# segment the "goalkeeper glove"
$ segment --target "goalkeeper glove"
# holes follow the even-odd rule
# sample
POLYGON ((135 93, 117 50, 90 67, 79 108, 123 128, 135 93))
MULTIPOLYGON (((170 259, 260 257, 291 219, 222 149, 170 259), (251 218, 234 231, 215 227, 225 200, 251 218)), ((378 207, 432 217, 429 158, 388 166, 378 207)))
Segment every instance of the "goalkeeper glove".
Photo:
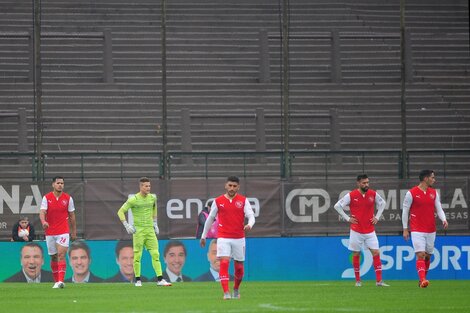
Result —
POLYGON ((133 234, 137 231, 136 230, 134 226, 129 224, 127 221, 124 221, 122 222, 128 234, 133 234))
POLYGON ((153 225, 156 235, 160 234, 159 233, 159 229, 157 221, 157 219, 154 219, 153 225))

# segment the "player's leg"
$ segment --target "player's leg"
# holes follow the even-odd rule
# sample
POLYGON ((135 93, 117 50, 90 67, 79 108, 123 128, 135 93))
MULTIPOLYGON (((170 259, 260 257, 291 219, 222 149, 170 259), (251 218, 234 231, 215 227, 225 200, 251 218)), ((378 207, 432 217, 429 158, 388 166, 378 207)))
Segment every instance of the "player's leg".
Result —
POLYGON ((426 246, 426 241, 425 234, 420 232, 412 232, 411 237, 413 246, 416 256, 416 266, 417 272, 419 279, 419 287, 423 288, 427 287, 429 283, 426 279, 425 274, 426 276, 426 266, 425 262, 426 246))
POLYGON ((145 246, 146 248, 149 252, 151 256, 152 266, 155 272, 157 279, 157 284, 160 286, 171 286, 171 283, 167 282, 164 278, 163 280, 161 261, 160 262, 159 246, 157 238, 154 231, 152 229, 152 232, 148 233, 146 238, 145 241, 145 246))
POLYGON ((431 261, 431 254, 426 253, 425 256, 425 260, 424 258, 425 264, 425 277, 427 277, 427 273, 428 274, 431 261))
POLYGON ((241 238, 239 239, 234 239, 232 243, 232 256, 234 260, 235 276, 233 298, 238 299, 240 298, 239 287, 243 279, 244 273, 244 265, 246 246, 245 238, 241 238))
POLYGON ((352 262, 355 278, 356 282, 356 286, 360 287, 361 286, 360 269, 360 251, 352 251, 352 262))
POLYGON ((429 283, 426 279, 426 271, 425 256, 425 252, 423 251, 420 251, 416 252, 416 266, 417 272, 419 279, 419 286, 423 288, 427 287, 429 283))
POLYGON ((235 299, 239 299, 240 297, 239 287, 243 279, 244 273, 244 262, 238 261, 234 261, 235 275, 235 280, 233 290, 233 294, 232 298, 235 299))
POLYGON ((53 278, 55 283, 53 288, 58 288, 57 284, 58 280, 58 258, 57 253, 58 253, 55 241, 55 236, 46 236, 46 244, 49 256, 50 256, 50 265, 52 272, 53 278))
POLYGON ((434 251, 434 245, 436 236, 436 232, 431 233, 425 234, 426 239, 425 254, 424 260, 425 264, 425 278, 427 277, 427 273, 428 273, 431 262, 431 257, 434 251))
POLYGON ((365 245, 370 251, 373 257, 373 264, 375 272, 376 278, 376 285, 379 286, 384 287, 388 287, 389 285, 384 283, 382 279, 382 262, 381 264, 379 245, 378 239, 376 234, 374 230, 373 232, 364 235, 365 237, 365 245))
POLYGON ((382 281, 382 265, 380 257, 380 253, 378 249, 370 249, 371 253, 373 257, 373 264, 375 272, 376 278, 376 282, 378 283, 382 281))
POLYGON ((224 294, 224 299, 231 299, 229 287, 229 266, 231 254, 231 249, 230 240, 226 238, 219 238, 217 242, 217 256, 220 260, 220 266, 219 275, 221 286, 223 290, 224 294))
POLYGON ((46 237, 46 241, 48 248, 48 252, 51 257, 51 267, 53 274, 54 279, 56 283, 54 284, 53 288, 64 288, 64 281, 66 270, 66 254, 68 249, 69 243, 70 238, 68 233, 55 236, 46 236, 50 238, 48 240, 46 237))
POLYGON ((380 257, 380 250, 378 249, 370 249, 371 253, 373 257, 373 264, 375 272, 376 278, 376 286, 381 287, 389 287, 389 285, 384 282, 382 276, 382 265, 380 257))
POLYGON ((58 287, 63 288, 63 283, 65 277, 66 269, 66 256, 69 245, 70 237, 68 233, 59 236, 56 242, 58 262, 58 275, 59 283, 62 283, 62 284, 58 287))
POLYGON ((59 288, 63 288, 64 286, 63 282, 64 282, 66 271, 66 256, 68 248, 69 236, 69 234, 66 234, 67 240, 62 237, 61 242, 57 243, 57 248, 58 254, 57 252, 58 266, 58 276, 59 288))
POLYGON ((356 284, 357 287, 361 286, 360 271, 360 252, 364 241, 361 234, 358 233, 352 230, 350 230, 350 235, 348 248, 352 253, 352 263, 355 276, 356 284))
POLYGON ((134 257, 133 262, 134 274, 136 282, 140 281, 141 271, 141 261, 143 250, 145 238, 145 234, 144 229, 140 228, 139 228, 133 236, 133 251, 134 257))

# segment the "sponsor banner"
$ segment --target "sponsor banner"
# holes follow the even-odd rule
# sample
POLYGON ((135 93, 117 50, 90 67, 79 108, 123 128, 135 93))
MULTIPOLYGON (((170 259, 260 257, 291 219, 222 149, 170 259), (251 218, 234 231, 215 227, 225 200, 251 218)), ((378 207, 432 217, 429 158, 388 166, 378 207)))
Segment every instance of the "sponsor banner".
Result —
MULTIPOLYGON (((193 237, 195 236, 198 215, 201 211, 206 203, 225 193, 224 187, 225 183, 225 179, 217 180, 195 181, 194 180, 178 181, 170 181, 167 199, 160 205, 159 216, 163 216, 164 220, 163 227, 167 226, 166 232, 170 238, 193 237)), ((256 225, 249 234, 251 236, 280 236, 281 216, 282 216, 281 203, 280 185, 279 181, 273 180, 256 180, 255 179, 241 181, 241 187, 239 193, 245 195, 250 202, 254 212, 256 220, 256 225)))
MULTIPOLYGON (((51 182, 42 182, 26 183, 22 182, 14 183, 0 181, 0 240, 10 240, 12 232, 13 225, 23 216, 27 217, 40 237, 43 232, 39 217, 40 204, 44 195, 52 190, 51 182)), ((83 210, 86 196, 85 193, 85 183, 81 182, 74 182, 76 183, 67 184, 65 192, 69 193, 73 197, 75 205, 77 209, 75 213, 77 221, 77 229, 78 233, 83 233, 86 226, 84 218, 86 210, 83 210)))
MULTIPOLYGON (((356 187, 354 181, 352 183, 319 181, 320 182, 288 183, 282 184, 283 192, 285 196, 283 220, 284 224, 283 231, 286 236, 320 234, 335 234, 348 232, 348 226, 334 208, 335 203, 350 191, 356 187)), ((416 181, 376 180, 371 179, 371 184, 370 188, 375 190, 387 203, 381 219, 376 227, 377 233, 393 233, 402 231, 402 205, 406 192, 411 188, 416 185, 416 181)), ((469 230, 468 187, 468 180, 448 180, 441 180, 436 186, 441 196, 441 202, 449 223, 449 230, 469 230)), ((346 213, 349 214, 349 208, 345 208, 346 213)))
MULTIPOLYGON (((248 238, 247 242, 244 280, 259 281, 294 280, 355 280, 351 262, 351 254, 347 248, 349 237, 303 237, 281 238, 248 238)), ((117 282, 116 277, 121 277, 120 272, 133 271, 131 262, 125 262, 123 258, 116 258, 117 253, 129 253, 132 259, 132 248, 128 247, 128 251, 115 249, 131 242, 107 241, 93 241, 85 241, 90 250, 91 263, 85 258, 81 258, 81 262, 74 262, 68 255, 66 280, 71 280, 73 273, 89 270, 101 282, 117 282)), ((431 281, 435 279, 470 279, 470 236, 446 236, 438 234, 428 277, 431 281)), ((169 246, 187 252, 179 257, 185 281, 207 281, 207 276, 211 262, 210 254, 208 254, 209 242, 205 248, 200 248, 198 240, 193 239, 177 240, 159 240, 160 252, 164 274, 171 268, 171 253, 164 254, 169 246)), ((401 236, 379 236, 384 281, 399 279, 417 280, 414 252, 410 242, 406 242, 401 236)), ((0 242, 0 281, 19 281, 23 279, 21 249, 26 244, 13 242, 0 242)), ((370 251, 362 251, 360 274, 363 280, 376 280, 370 251)), ((145 280, 155 280, 155 275, 149 253, 144 251, 142 261, 142 275, 145 280)), ((50 258, 45 252, 38 262, 36 270, 41 270, 44 279, 50 271, 50 258)), ((33 242, 40 245, 46 251, 45 241, 33 242)), ((213 267, 218 268, 217 264, 213 263, 213 267)))
MULTIPOLYGON (((247 272, 250 280, 354 280, 354 273, 351 262, 351 254, 347 247, 349 242, 349 237, 296 237, 292 238, 254 238, 248 241, 247 248, 247 272), (278 253, 281 246, 282 253, 278 253)), ((470 279, 470 236, 442 236, 438 234, 430 268, 429 279, 470 279)), ((400 236, 379 236, 380 248, 384 280, 403 279, 417 279, 415 255, 411 243, 406 241, 400 236)), ((372 257, 370 251, 362 251, 360 273, 363 280, 375 280, 375 273, 372 263, 372 257)))
MULTIPOLYGON (((339 199, 356 187, 354 178, 350 181, 337 181, 289 182, 272 179, 252 179, 242 180, 240 192, 248 198, 254 209, 256 220, 255 226, 248 236, 253 237, 303 236, 316 235, 336 235, 348 233, 348 224, 342 220, 333 207, 339 199)), ((101 181, 75 182, 65 180, 65 190, 75 199, 78 233, 84 239, 103 240, 130 239, 115 213, 130 195, 138 191, 138 182, 117 180, 101 181)), ((152 192, 158 195, 158 220, 160 228, 160 238, 194 238, 196 230, 198 215, 208 201, 224 193, 225 179, 180 179, 168 181, 152 180, 152 192)), ((12 227, 23 213, 33 222, 40 239, 43 234, 38 215, 40 202, 43 194, 51 190, 50 184, 0 182, 0 239, 9 240, 12 227)), ((442 204, 449 222, 449 232, 456 234, 468 234, 470 230, 469 221, 469 185, 467 179, 442 179, 436 185, 441 195, 442 204)), ((396 234, 402 232, 401 207, 404 196, 408 190, 416 184, 416 180, 375 180, 371 178, 371 188, 376 190, 386 201, 387 205, 381 219, 376 228, 378 234, 396 234)))

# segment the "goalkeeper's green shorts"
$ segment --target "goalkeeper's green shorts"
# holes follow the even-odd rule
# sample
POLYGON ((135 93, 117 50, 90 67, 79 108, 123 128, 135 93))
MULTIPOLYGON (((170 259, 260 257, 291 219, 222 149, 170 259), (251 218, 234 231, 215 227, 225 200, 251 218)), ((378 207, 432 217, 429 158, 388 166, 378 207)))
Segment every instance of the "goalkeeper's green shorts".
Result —
POLYGON ((145 246, 148 251, 156 249, 158 251, 159 247, 158 242, 153 226, 149 226, 151 227, 136 227, 136 232, 133 236, 133 246, 134 252, 141 252, 145 246))

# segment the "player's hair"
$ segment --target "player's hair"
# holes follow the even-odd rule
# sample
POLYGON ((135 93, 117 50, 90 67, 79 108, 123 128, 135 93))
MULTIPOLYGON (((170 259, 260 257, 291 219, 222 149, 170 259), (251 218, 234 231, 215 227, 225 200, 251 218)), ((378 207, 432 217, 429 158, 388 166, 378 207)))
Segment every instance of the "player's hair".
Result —
POLYGON ((74 241, 76 242, 72 242, 68 251, 69 258, 70 256, 72 251, 75 250, 81 249, 85 251, 89 259, 91 259, 90 254, 90 249, 88 245, 83 241, 74 241))
POLYGON ((240 182, 240 181, 238 177, 236 176, 230 176, 227 178, 227 182, 236 182, 238 185, 240 182))
POLYGON ((29 218, 26 216, 20 216, 19 220, 17 221, 24 221, 22 220, 27 221, 29 222, 29 218))
POLYGON ((52 179, 53 184, 55 182, 59 179, 65 180, 64 179, 64 177, 60 176, 56 176, 52 178, 52 179))
POLYGON ((170 249, 170 248, 175 247, 181 246, 183 249, 184 254, 186 257, 187 253, 186 248, 182 241, 176 240, 170 240, 165 247, 164 252, 164 256, 165 258, 167 254, 170 249))
POLYGON ((436 173, 432 170, 427 169, 420 171, 419 176, 419 178, 420 182, 424 180, 425 178, 430 176, 434 173, 436 173))
POLYGON ((368 178, 367 174, 361 174, 357 176, 357 180, 358 182, 364 179, 367 179, 368 178))
POLYGON ((132 241, 126 240, 122 241, 119 241, 116 246, 115 250, 115 254, 117 259, 119 258, 120 251, 124 248, 129 247, 133 248, 133 246, 132 241))
POLYGON ((23 250, 27 247, 35 248, 39 248, 39 249, 41 252, 41 257, 43 257, 44 252, 42 246, 36 243, 32 242, 31 242, 27 244, 22 247, 21 250, 20 257, 22 254, 23 250))
POLYGON ((147 177, 142 177, 139 179, 139 183, 145 183, 150 182, 150 179, 147 177))

